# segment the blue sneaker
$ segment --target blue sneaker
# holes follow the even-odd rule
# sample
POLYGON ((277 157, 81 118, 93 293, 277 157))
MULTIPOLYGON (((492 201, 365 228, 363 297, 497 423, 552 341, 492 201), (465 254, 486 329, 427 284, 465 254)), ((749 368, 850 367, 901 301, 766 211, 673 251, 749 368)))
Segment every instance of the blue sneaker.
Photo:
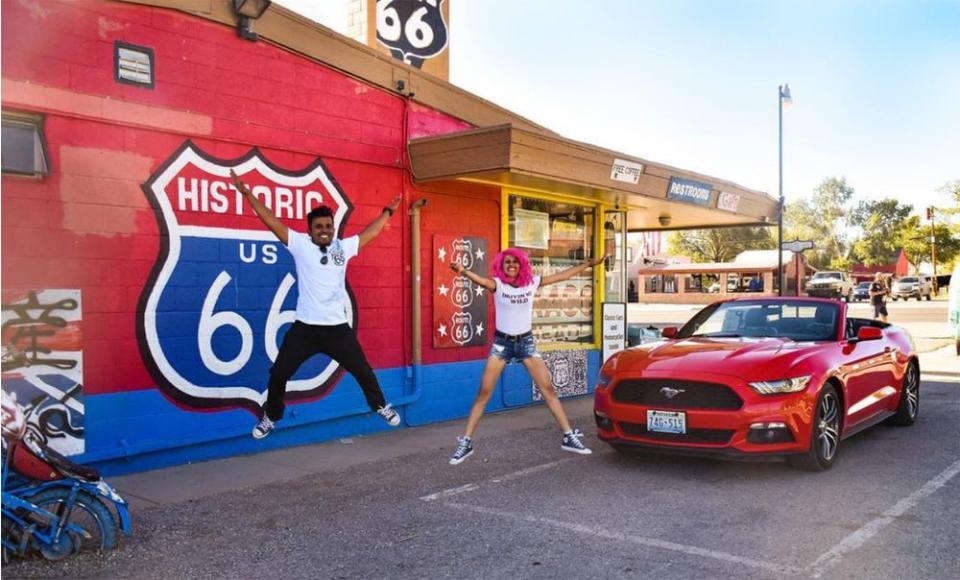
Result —
POLYGON ((585 455, 592 454, 592 451, 583 444, 580 439, 584 435, 577 428, 564 434, 561 445, 562 450, 585 455))
POLYGON ((467 459, 473 452, 472 439, 464 436, 458 436, 458 445, 454 453, 449 461, 449 465, 458 465, 467 459))

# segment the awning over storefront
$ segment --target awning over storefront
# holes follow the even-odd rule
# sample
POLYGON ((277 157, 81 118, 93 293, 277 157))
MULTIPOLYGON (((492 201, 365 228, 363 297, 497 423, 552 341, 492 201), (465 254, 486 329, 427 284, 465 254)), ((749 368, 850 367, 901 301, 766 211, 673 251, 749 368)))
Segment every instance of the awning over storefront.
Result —
POLYGON ((777 201, 766 193, 747 189, 730 182, 655 163, 560 137, 504 124, 449 134, 413 139, 409 142, 410 164, 415 180, 420 183, 455 180, 469 180, 596 199, 628 211, 627 228, 631 231, 677 229, 741 225, 771 225, 776 223, 777 201))

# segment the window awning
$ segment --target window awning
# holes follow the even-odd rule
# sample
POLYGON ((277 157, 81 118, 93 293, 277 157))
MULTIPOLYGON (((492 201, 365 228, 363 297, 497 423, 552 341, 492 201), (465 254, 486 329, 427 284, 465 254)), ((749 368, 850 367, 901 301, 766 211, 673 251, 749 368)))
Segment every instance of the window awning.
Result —
POLYGON ((630 231, 681 229, 742 225, 772 225, 776 223, 777 200, 765 193, 748 189, 731 182, 652 162, 559 137, 504 124, 442 135, 412 139, 409 143, 410 164, 414 179, 419 183, 462 180, 477 181, 509 188, 511 186, 601 201, 628 211, 627 226, 630 231))

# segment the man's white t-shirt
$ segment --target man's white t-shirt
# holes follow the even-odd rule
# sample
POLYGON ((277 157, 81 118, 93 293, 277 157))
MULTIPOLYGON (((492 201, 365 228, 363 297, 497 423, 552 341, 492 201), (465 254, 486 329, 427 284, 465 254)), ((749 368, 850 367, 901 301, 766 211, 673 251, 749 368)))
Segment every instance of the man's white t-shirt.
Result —
POLYGON ((531 284, 523 287, 515 287, 503 282, 499 278, 493 277, 496 284, 496 290, 494 296, 494 300, 496 312, 496 330, 509 335, 519 335, 532 331, 533 303, 534 295, 540 284, 541 277, 535 275, 531 284))
POLYGON ((348 322, 348 307, 349 301, 345 285, 346 268, 349 260, 358 254, 359 246, 359 236, 353 236, 342 240, 334 239, 326 249, 327 263, 322 265, 321 260, 324 255, 319 246, 313 243, 308 235, 290 230, 288 234, 288 248, 294 259, 297 276, 299 294, 296 309, 296 319, 304 323, 314 325, 338 325, 348 322))

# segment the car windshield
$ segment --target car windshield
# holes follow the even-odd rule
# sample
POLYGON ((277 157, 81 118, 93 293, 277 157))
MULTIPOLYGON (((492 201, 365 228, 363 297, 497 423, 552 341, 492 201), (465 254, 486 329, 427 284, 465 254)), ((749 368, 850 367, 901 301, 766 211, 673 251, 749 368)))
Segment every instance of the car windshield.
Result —
POLYGON ((906 277, 908 278, 903 278, 898 281, 900 283, 904 284, 915 283, 917 282, 917 278, 906 277))
POLYGON ((823 272, 817 273, 812 278, 816 280, 831 279, 842 279, 842 275, 840 273, 832 272, 823 272))
POLYGON ((862 282, 858 285, 858 289, 869 289, 871 282, 862 282))
POLYGON ((678 331, 676 338, 704 337, 721 338, 750 337, 776 337, 799 341, 827 341, 836 339, 840 310, 837 304, 784 299, 775 301, 742 301, 738 300, 711 305, 699 312, 678 331))

